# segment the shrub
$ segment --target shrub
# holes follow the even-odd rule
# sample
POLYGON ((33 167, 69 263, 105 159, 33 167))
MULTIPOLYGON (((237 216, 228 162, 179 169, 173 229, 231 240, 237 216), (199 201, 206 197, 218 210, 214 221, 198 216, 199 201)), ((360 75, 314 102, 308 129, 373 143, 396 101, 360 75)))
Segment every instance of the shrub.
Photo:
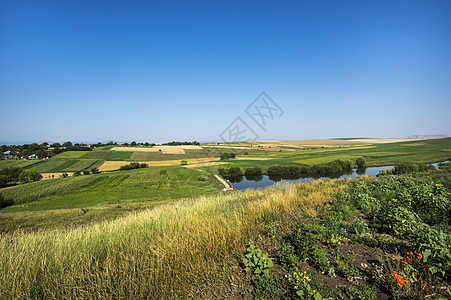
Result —
POLYGON ((235 153, 224 153, 220 154, 221 161, 222 160, 228 159, 232 158, 235 158, 235 153))
POLYGON ((131 163, 127 165, 122 166, 121 165, 120 170, 129 170, 141 168, 145 168, 149 166, 148 165, 144 163, 140 164, 136 162, 132 162, 134 163, 131 163))
POLYGON ((263 175, 263 170, 259 167, 255 167, 253 168, 247 168, 245 171, 245 176, 248 177, 257 177, 263 175))
POLYGON ((3 195, 0 192, 0 208, 2 208, 13 205, 14 203, 14 201, 9 199, 5 199, 3 195))
POLYGON ((17 167, 6 167, 8 168, 1 169, 0 172, 0 177, 1 175, 0 182, 0 187, 5 186, 9 184, 14 184, 18 182, 19 180, 19 175, 21 174, 22 170, 21 168, 17 167))
POLYGON ((73 173, 73 177, 76 177, 81 175, 81 171, 76 171, 73 173))
POLYGON ((187 160, 181 160, 181 165, 187 165, 188 164, 187 160))
POLYGON ((85 175, 89 175, 90 173, 90 171, 88 170, 83 170, 83 174, 85 175))
POLYGON ((91 169, 91 173, 94 174, 99 174, 100 172, 98 168, 95 167, 91 169))
POLYGON ((25 170, 21 172, 18 178, 18 181, 21 183, 27 183, 31 182, 38 181, 41 179, 42 179, 42 175, 38 172, 34 171, 25 170))
POLYGON ((366 168, 366 162, 364 158, 363 158, 360 157, 356 159, 356 162, 357 168, 366 168))

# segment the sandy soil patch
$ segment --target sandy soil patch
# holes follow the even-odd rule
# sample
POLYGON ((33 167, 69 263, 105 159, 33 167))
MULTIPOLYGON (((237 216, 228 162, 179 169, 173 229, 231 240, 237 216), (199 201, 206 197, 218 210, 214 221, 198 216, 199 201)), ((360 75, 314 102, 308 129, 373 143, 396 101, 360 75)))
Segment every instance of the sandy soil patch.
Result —
MULTIPOLYGON (((45 180, 49 179, 58 178, 62 177, 62 175, 64 172, 59 172, 57 173, 42 173, 40 174, 44 177, 41 179, 45 180), (53 178, 51 177, 54 176, 53 178)), ((65 172, 66 173, 70 176, 72 176, 74 172, 65 172)))

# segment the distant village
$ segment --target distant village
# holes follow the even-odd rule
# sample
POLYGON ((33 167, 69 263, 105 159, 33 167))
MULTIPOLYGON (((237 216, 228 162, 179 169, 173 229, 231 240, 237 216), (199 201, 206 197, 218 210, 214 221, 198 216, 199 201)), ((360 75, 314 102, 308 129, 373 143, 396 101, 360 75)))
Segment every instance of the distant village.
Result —
POLYGON ((6 160, 32 160, 39 159, 39 157, 35 154, 28 155, 18 156, 18 153, 20 153, 20 149, 15 152, 11 151, 12 150, 8 150, 4 152, 3 151, 3 155, 1 159, 6 160))

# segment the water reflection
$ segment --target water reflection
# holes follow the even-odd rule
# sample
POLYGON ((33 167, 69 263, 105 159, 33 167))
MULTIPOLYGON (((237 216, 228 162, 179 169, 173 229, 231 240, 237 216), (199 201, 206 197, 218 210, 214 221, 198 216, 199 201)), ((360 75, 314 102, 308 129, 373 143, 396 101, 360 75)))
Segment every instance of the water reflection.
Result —
POLYGON ((340 173, 334 173, 326 175, 283 176, 279 175, 278 176, 274 175, 268 176, 269 175, 247 177, 243 176, 230 178, 229 181, 235 189, 239 190, 250 189, 259 189, 268 187, 272 185, 277 182, 283 181, 292 182, 290 183, 304 182, 313 180, 326 179, 333 179, 352 178, 364 175, 374 177, 378 174, 380 170, 387 169, 391 169, 395 166, 385 166, 383 167, 371 167, 359 169, 354 169, 340 173))

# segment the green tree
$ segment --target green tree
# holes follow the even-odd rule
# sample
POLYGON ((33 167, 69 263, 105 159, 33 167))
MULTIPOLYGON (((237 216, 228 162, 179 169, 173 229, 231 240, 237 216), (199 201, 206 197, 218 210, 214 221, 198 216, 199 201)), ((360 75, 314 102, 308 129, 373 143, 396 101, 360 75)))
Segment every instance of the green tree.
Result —
POLYGON ((47 157, 47 152, 45 150, 41 149, 37 151, 36 154, 37 157, 42 159, 43 158, 47 157))
POLYGON ((99 174, 100 172, 98 168, 94 167, 91 169, 91 173, 94 174, 99 174))
POLYGON ((64 145, 61 146, 66 147, 71 147, 73 145, 72 142, 68 141, 62 144, 64 145))
POLYGON ((183 159, 182 161, 181 159, 181 165, 187 165, 188 164, 187 160, 183 159))
POLYGON ((366 166, 366 162, 364 158, 359 157, 359 158, 356 159, 356 164, 358 168, 365 168, 366 166))
POLYGON ((42 175, 39 172, 27 170, 23 170, 20 174, 18 178, 18 181, 21 183, 27 183, 31 182, 38 181, 41 179, 42 179, 42 175))

